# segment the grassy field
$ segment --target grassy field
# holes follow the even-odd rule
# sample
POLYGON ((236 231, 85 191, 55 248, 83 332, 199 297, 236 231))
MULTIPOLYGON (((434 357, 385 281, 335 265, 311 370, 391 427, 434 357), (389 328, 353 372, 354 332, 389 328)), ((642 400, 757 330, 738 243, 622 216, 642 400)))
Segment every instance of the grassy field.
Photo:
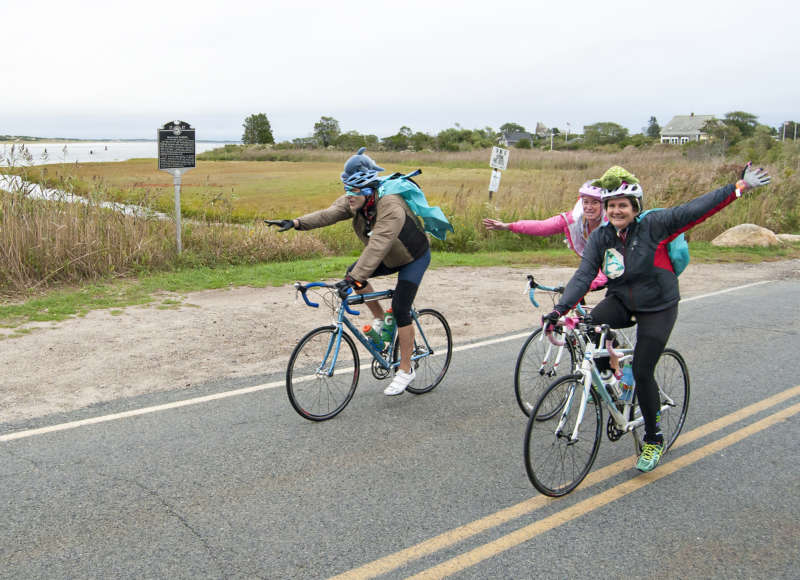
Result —
MULTIPOLYGON (((122 163, 91 163, 12 168, 30 180, 89 197, 89 205, 29 200, 24 191, 0 196, 0 295, 18 296, 61 285, 80 284, 114 277, 176 271, 196 267, 219 268, 357 254, 361 247, 347 222, 316 231, 278 234, 262 225, 261 218, 290 218, 328 206, 342 191, 338 177, 348 153, 333 151, 277 151, 253 149, 253 156, 277 160, 227 161, 202 160, 219 155, 220 151, 203 154, 197 168, 183 175, 182 198, 184 254, 176 255, 173 221, 125 216, 104 209, 96 202, 106 200, 134 203, 171 214, 173 210, 172 175, 157 170, 155 160, 134 160, 122 163)), ((540 238, 484 230, 480 219, 491 216, 506 221, 545 218, 573 207, 581 183, 602 174, 610 165, 619 164, 636 173, 644 186, 646 207, 664 207, 678 204, 736 179, 743 162, 714 156, 685 154, 680 148, 658 146, 643 150, 632 148, 613 153, 580 151, 560 152, 513 150, 498 193, 488 201, 489 150, 460 153, 406 152, 374 152, 374 157, 389 171, 424 170, 419 180, 432 205, 440 205, 456 228, 445 243, 434 240, 434 251, 460 253, 556 250, 564 246, 559 236, 540 238)), ((764 164, 775 178, 772 185, 755 191, 688 233, 691 242, 707 241, 738 223, 757 223, 779 233, 800 233, 800 157, 797 146, 770 150, 771 162, 764 164)))

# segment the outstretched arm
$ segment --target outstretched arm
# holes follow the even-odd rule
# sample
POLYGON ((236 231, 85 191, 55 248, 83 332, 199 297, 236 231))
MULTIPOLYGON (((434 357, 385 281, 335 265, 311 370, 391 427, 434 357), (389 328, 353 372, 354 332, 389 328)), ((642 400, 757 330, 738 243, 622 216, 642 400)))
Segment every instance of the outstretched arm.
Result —
POLYGON ((654 226, 660 227, 660 231, 653 230, 660 239, 666 239, 673 238, 707 219, 740 197, 742 192, 768 184, 771 179, 767 172, 762 168, 754 169, 749 162, 743 170, 740 180, 735 184, 728 185, 698 197, 688 202, 663 211, 650 213, 647 217, 654 220, 654 226))
POLYGON ((567 230, 568 223, 564 216, 557 215, 544 220, 522 220, 508 224, 508 229, 515 233, 536 236, 548 236, 563 233, 567 230))
POLYGON ((329 208, 310 213, 292 220, 294 227, 298 230, 308 230, 327 226, 353 217, 353 215, 345 196, 339 196, 329 208))

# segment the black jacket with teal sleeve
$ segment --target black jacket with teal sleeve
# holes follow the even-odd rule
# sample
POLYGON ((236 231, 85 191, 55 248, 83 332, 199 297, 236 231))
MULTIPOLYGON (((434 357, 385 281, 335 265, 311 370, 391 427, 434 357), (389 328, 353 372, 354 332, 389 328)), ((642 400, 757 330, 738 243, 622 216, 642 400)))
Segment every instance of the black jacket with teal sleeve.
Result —
POLYGON ((573 307, 588 290, 599 269, 608 277, 607 296, 616 296, 630 312, 655 312, 671 307, 680 301, 678 282, 667 253, 667 244, 680 234, 716 213, 736 199, 735 185, 727 185, 681 205, 659 211, 654 211, 631 223, 621 236, 614 226, 608 223, 595 230, 590 236, 579 267, 567 285, 564 293, 556 308, 563 313, 573 307))

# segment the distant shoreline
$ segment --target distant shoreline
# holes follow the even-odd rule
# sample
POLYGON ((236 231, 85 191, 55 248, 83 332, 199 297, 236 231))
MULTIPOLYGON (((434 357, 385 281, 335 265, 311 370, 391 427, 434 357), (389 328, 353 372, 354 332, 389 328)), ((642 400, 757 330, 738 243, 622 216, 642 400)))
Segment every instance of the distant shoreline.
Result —
MULTIPOLYGON (((14 136, 4 135, 0 137, 0 144, 12 145, 15 144, 33 144, 56 143, 115 143, 138 142, 155 142, 156 139, 137 138, 129 139, 110 139, 104 138, 90 139, 47 137, 14 136)), ((195 142, 235 144, 241 144, 241 141, 220 139, 199 139, 195 142)))

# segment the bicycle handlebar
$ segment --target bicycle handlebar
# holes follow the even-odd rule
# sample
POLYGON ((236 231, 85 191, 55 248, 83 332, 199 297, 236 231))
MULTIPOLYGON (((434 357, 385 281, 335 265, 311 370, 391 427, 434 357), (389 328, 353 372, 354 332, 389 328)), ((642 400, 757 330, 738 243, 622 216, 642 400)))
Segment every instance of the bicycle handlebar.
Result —
POLYGON ((533 275, 527 275, 528 285, 528 295, 531 302, 537 309, 540 305, 535 298, 535 289, 538 289, 550 292, 563 293, 565 287, 561 286, 553 287, 543 285, 535 281, 533 275))
MULTIPOLYGON (((314 287, 319 287, 338 290, 337 286, 321 282, 314 282, 304 285, 297 281, 294 285, 297 292, 300 292, 305 303, 309 306, 318 308, 319 304, 309 300, 306 294, 307 290, 314 287)), ((358 316, 361 312, 350 309, 348 303, 349 298, 343 298, 342 301, 345 311, 351 315, 358 316)), ((352 288, 348 288, 347 294, 352 293, 352 288)))

